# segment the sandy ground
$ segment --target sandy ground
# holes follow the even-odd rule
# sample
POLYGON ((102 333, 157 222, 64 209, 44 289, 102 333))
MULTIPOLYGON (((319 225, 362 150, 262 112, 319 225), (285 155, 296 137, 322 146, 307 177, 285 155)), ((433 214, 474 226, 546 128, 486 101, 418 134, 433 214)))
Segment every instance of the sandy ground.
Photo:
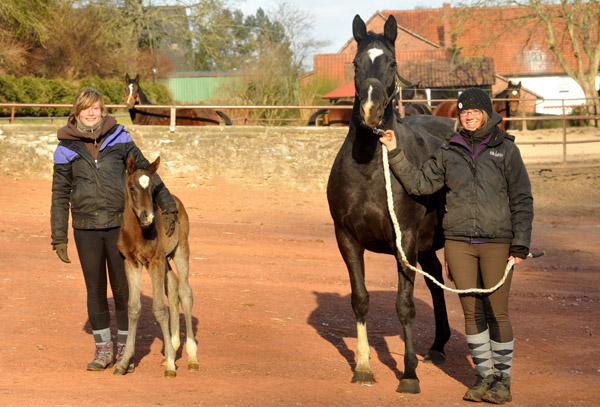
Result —
MULTIPOLYGON (((461 398, 475 378, 465 342, 462 314, 456 294, 446 293, 452 336, 446 348, 448 360, 441 366, 418 364, 422 393, 413 396, 395 392, 402 369, 404 346, 394 308, 396 276, 393 258, 369 253, 366 258, 371 304, 368 325, 372 349, 371 363, 378 382, 370 387, 350 383, 355 362, 356 328, 350 305, 348 277, 336 245, 324 191, 298 191, 281 188, 255 187, 218 179, 199 187, 188 178, 166 179, 168 186, 184 201, 191 218, 191 284, 195 294, 194 329, 199 346, 200 370, 192 373, 186 369, 186 354, 179 351, 177 378, 163 378, 161 333, 151 312, 150 283, 146 273, 143 279, 143 317, 138 330, 135 373, 118 378, 111 371, 89 372, 84 369, 93 354, 93 342, 85 304, 85 288, 73 243, 68 249, 73 264, 62 264, 51 250, 49 220, 50 180, 14 175, 0 177, 0 375, 0 405, 5 406, 177 406, 433 406, 472 405, 461 398)), ((530 170, 536 207, 532 251, 546 250, 546 257, 528 260, 518 267, 513 280, 511 315, 516 335, 512 406, 597 406, 600 399, 596 390, 600 382, 600 269, 600 169, 541 168, 530 170)), ((423 356, 434 338, 431 302, 422 277, 416 281, 416 350, 423 356)))

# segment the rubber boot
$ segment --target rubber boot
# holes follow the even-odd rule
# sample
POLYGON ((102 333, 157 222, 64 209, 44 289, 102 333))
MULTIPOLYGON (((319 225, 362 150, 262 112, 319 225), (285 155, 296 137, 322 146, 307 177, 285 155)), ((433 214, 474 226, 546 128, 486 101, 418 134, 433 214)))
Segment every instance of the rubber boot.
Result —
POLYGON ((489 390, 482 396, 482 400, 488 402, 496 404, 503 404, 512 401, 512 396, 510 392, 511 383, 511 379, 510 375, 500 373, 495 375, 495 381, 489 390))
POLYGON ((102 371, 112 366, 113 364, 113 342, 105 342, 103 343, 97 343, 93 361, 89 362, 87 366, 87 370, 92 371, 102 371))
POLYGON ((488 392, 495 381, 495 378, 493 374, 488 375, 484 377, 484 376, 478 374, 476 383, 472 387, 468 389, 463 398, 465 400, 477 402, 482 402, 482 396, 488 392))
MULTIPOLYGON (((123 356, 124 351, 126 344, 127 343, 119 342, 117 344, 117 363, 120 362, 123 356)), ((130 360, 127 369, 127 373, 131 373, 134 372, 135 368, 134 364, 132 360, 130 360)))

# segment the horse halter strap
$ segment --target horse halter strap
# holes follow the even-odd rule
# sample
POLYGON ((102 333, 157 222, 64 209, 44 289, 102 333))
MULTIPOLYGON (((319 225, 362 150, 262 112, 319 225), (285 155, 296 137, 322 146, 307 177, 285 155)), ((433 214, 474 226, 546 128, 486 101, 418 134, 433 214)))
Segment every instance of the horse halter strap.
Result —
POLYGON ((401 94, 400 76, 396 66, 395 73, 395 77, 399 79, 396 81, 395 88, 391 95, 388 98, 384 104, 384 110, 387 109, 387 108, 396 95, 401 94))

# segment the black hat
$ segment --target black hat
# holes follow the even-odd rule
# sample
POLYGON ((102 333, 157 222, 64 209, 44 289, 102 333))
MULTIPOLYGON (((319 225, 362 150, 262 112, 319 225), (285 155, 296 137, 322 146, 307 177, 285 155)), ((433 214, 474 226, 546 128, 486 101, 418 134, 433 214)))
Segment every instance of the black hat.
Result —
POLYGON ((474 109, 478 109, 484 111, 488 114, 488 117, 492 117, 493 108, 491 100, 488 94, 483 90, 479 88, 475 88, 471 87, 473 88, 469 88, 460 94, 457 101, 457 115, 463 110, 474 109))

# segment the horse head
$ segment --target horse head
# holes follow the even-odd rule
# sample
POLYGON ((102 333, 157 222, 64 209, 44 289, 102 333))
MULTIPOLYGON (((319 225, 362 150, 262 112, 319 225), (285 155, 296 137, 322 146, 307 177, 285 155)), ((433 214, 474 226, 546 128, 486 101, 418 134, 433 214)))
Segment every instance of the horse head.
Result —
POLYGON ((422 81, 418 81, 416 84, 412 84, 403 88, 402 89, 402 101, 412 100, 428 101, 427 93, 422 81))
POLYGON ((510 114, 512 116, 516 115, 519 105, 520 100, 521 82, 516 84, 509 80, 508 86, 506 90, 506 98, 510 100, 508 102, 510 114))
POLYGON ((125 189, 126 199, 126 203, 130 206, 137 218, 142 229, 148 228, 154 221, 154 206, 152 194, 154 188, 153 177, 157 170, 160 162, 160 156, 145 168, 136 168, 135 158, 131 155, 127 161, 125 189))
POLYGON ((136 74, 136 77, 133 79, 130 78, 127 73, 125 78, 126 88, 126 104, 128 109, 132 109, 135 104, 141 103, 140 98, 139 75, 140 74, 136 74))
POLYGON ((353 36, 357 43, 357 50, 354 62, 355 71, 354 78, 356 98, 360 105, 359 113, 361 121, 367 126, 372 128, 381 124, 386 111, 390 106, 398 91, 396 84, 397 65, 395 55, 395 42, 397 35, 397 26, 395 18, 390 15, 385 23, 383 34, 376 34, 372 32, 367 32, 365 22, 356 14, 353 23, 353 36))

